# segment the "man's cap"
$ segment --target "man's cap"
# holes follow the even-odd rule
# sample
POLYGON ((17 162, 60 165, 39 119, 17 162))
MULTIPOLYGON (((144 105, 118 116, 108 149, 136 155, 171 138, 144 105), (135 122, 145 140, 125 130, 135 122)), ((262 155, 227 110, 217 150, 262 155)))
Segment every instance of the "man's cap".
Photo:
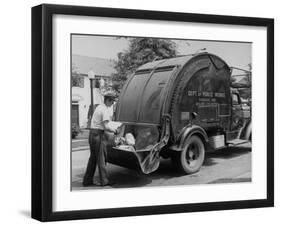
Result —
POLYGON ((113 99, 117 98, 117 96, 115 92, 113 91, 107 91, 103 93, 103 96, 106 97, 111 97, 113 99))

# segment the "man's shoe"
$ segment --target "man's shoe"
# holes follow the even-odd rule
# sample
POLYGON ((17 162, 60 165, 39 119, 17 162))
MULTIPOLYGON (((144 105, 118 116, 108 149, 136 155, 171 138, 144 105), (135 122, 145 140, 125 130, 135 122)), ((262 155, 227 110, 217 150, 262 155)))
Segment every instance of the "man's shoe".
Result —
POLYGON ((94 182, 93 185, 100 186, 101 186, 101 183, 99 182, 94 182))
POLYGON ((93 183, 93 181, 83 181, 83 183, 82 183, 84 187, 95 185, 93 183))
POLYGON ((101 186, 110 186, 116 184, 115 182, 111 181, 109 181, 109 182, 105 184, 101 184, 101 186))

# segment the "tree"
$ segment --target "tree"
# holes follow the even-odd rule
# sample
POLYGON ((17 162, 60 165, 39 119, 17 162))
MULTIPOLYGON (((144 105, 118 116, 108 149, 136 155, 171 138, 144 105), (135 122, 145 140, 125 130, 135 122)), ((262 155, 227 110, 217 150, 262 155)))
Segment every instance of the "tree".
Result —
POLYGON ((251 90, 252 84, 252 64, 250 63, 248 64, 247 65, 249 70, 245 70, 237 68, 235 68, 243 72, 240 73, 242 74, 234 75, 231 77, 232 87, 237 89, 241 97, 246 100, 250 101, 252 96, 251 90))
POLYGON ((173 41, 165 39, 151 38, 129 38, 129 45, 128 49, 123 52, 118 52, 118 60, 114 62, 114 66, 117 72, 112 76, 113 83, 113 87, 116 91, 120 92, 121 89, 124 83, 130 74, 134 73, 137 68, 143 64, 156 60, 174 57, 176 56, 176 45, 173 41))
POLYGON ((84 86, 84 79, 79 72, 79 71, 78 67, 74 64, 72 64, 72 71, 71 75, 72 87, 79 87, 83 88, 84 86))
POLYGON ((246 74, 245 77, 246 77, 245 81, 246 79, 248 86, 248 88, 240 89, 239 88, 239 92, 242 98, 247 99, 249 101, 251 101, 252 97, 252 63, 250 63, 246 66, 248 66, 249 70, 246 74))

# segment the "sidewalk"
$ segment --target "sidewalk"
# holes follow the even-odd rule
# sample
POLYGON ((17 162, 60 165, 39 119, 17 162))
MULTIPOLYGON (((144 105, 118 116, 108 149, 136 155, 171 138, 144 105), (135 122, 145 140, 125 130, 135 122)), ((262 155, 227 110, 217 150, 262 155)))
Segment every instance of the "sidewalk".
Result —
POLYGON ((76 147, 72 148, 72 152, 78 151, 82 151, 89 150, 89 146, 79 146, 81 147, 76 147))
POLYGON ((72 151, 77 151, 90 149, 89 148, 88 138, 89 134, 89 130, 85 129, 83 129, 77 136, 76 138, 72 139, 72 151))

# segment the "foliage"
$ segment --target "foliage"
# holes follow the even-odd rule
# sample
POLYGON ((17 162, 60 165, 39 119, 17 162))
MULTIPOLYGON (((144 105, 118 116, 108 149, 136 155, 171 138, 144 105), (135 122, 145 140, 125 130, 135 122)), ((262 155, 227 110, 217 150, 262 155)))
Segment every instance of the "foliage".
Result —
POLYGON ((79 71, 78 67, 73 63, 72 66, 72 76, 77 75, 81 74, 79 72, 79 71))
POLYGON ((79 70, 78 72, 78 67, 74 66, 76 65, 74 63, 72 66, 72 74, 71 72, 72 76, 71 79, 72 83, 72 87, 78 87, 83 88, 84 86, 84 77, 80 75, 79 70))
POLYGON ((117 72, 113 76, 112 81, 113 79, 113 88, 119 93, 124 83, 130 74, 134 73, 137 68, 143 64, 156 60, 174 57, 176 56, 176 44, 171 41, 166 39, 150 38, 129 38, 129 46, 127 50, 118 53, 118 60, 114 62, 114 66, 117 72))
POLYGON ((238 91, 240 95, 244 100, 251 101, 252 97, 252 91, 251 93, 252 87, 252 65, 250 62, 248 65, 249 71, 244 74, 243 79, 240 80, 241 86, 239 87, 238 85, 238 91))
POLYGON ((72 139, 73 139, 77 136, 80 131, 80 129, 78 125, 74 123, 72 123, 72 128, 71 126, 72 132, 72 139))
POLYGON ((250 63, 248 64, 249 72, 247 74, 248 79, 249 87, 248 89, 244 89, 243 91, 243 88, 240 92, 240 94, 243 98, 249 100, 247 101, 251 101, 252 97, 252 63, 250 63))

